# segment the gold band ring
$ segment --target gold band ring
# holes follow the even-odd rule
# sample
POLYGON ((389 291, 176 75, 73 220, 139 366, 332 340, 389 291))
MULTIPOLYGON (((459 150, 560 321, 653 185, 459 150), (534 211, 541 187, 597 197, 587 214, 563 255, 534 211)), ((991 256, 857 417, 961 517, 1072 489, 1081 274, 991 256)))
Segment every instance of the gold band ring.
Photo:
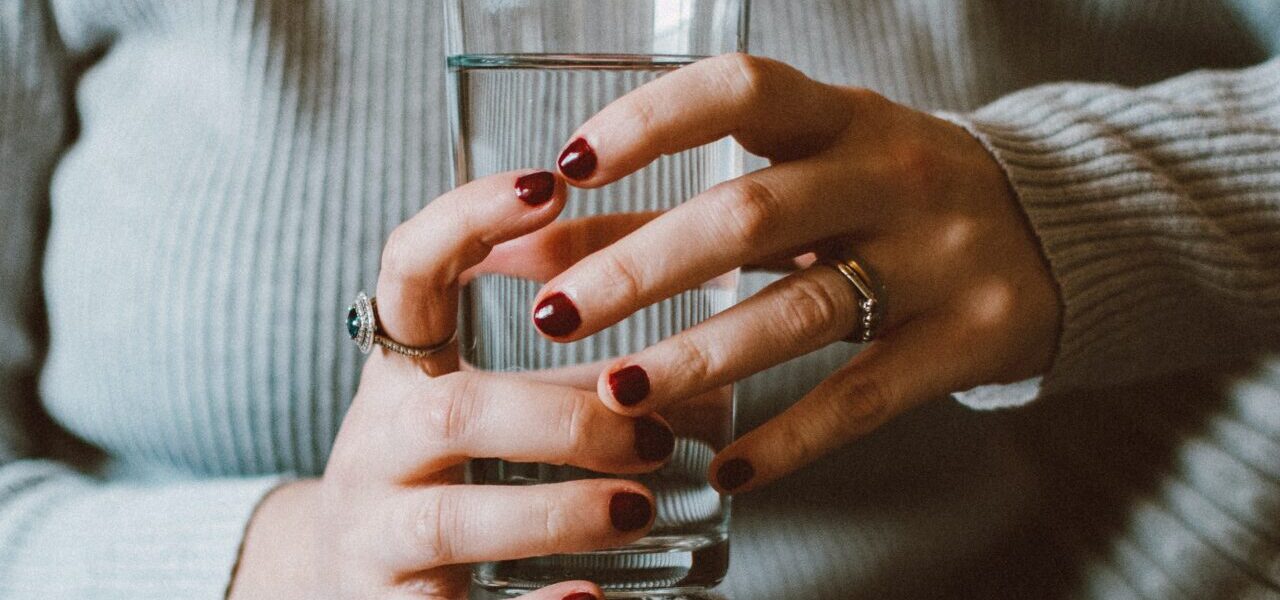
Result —
POLYGON ((852 343, 868 343, 874 340, 881 324, 883 309, 876 287, 867 271, 852 257, 843 257, 838 259, 830 258, 821 258, 816 264, 832 268, 841 274, 852 286, 857 297, 860 314, 857 327, 843 340, 852 343))

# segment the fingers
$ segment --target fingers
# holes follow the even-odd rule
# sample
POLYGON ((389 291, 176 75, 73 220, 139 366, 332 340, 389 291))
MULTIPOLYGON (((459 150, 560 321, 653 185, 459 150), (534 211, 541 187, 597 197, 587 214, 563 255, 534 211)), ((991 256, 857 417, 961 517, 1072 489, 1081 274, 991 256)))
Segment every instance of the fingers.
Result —
POLYGON ((665 406, 739 380, 774 365, 808 353, 844 338, 855 328, 859 317, 858 297, 846 279, 834 269, 820 267, 797 272, 770 285, 745 301, 687 330, 616 362, 600 375, 597 385, 600 398, 620 414, 641 415, 660 410, 665 406))
POLYGON ((699 285, 744 264, 835 235, 857 235, 863 223, 873 221, 863 212, 869 203, 854 201, 862 193, 848 184, 850 167, 830 161, 810 159, 777 165, 719 185, 660 216, 625 237, 578 262, 544 286, 535 305, 534 321, 544 335, 563 341, 579 339, 611 325, 640 308, 699 285), (554 318, 570 312, 574 317, 554 318))
POLYGON ((599 600, 604 598, 604 593, 599 587, 589 582, 581 581, 575 581, 551 585, 518 597, 518 600, 599 600))
POLYGON ((554 220, 564 206, 565 190, 559 178, 545 171, 520 171, 495 175, 474 181, 442 195, 391 233, 383 252, 377 291, 379 316, 382 328, 391 338, 410 346, 425 346, 447 339, 455 329, 458 279, 464 270, 481 262, 495 245, 533 231, 554 220))
POLYGON ((472 458, 499 458, 516 462, 568 464, 600 472, 632 474, 656 470, 670 455, 674 447, 674 436, 669 426, 657 415, 632 419, 614 413, 602 405, 593 392, 508 377, 495 377, 460 371, 426 381, 395 406, 388 407, 390 414, 374 416, 384 434, 373 436, 371 455, 389 457, 383 464, 390 476, 407 483, 472 458))
POLYGON ((597 382, 608 361, 602 360, 559 367, 529 371, 511 372, 492 372, 491 375, 497 377, 507 377, 521 380, 541 382, 560 386, 576 388, 581 390, 592 391, 597 390, 597 382))
POLYGON ((944 395, 968 377, 962 374, 967 362, 961 355, 966 347, 945 322, 920 320, 907 323, 895 330, 892 336, 874 343, 782 414, 742 437, 719 454, 710 466, 711 479, 720 491, 737 493, 760 487, 814 461, 834 449, 873 430, 900 413, 924 402, 944 395))
POLYGON ((618 99, 581 126, 559 160, 561 171, 581 187, 596 187, 612 182, 646 165, 660 155, 674 153, 733 135, 750 152, 778 161, 810 155, 829 144, 849 122, 848 93, 812 80, 793 68, 776 61, 743 54, 732 54, 707 59, 667 74, 618 99))
MULTIPOLYGON (((550 585, 517 597, 516 600, 599 600, 604 598, 604 592, 595 584, 585 581, 570 581, 550 585)), ((467 585, 458 586, 462 592, 451 594, 441 594, 433 584, 428 590, 416 589, 421 586, 409 585, 402 585, 400 589, 387 596, 388 600, 421 600, 425 598, 444 598, 465 597, 467 585)), ((471 580, 469 570, 465 570, 465 581, 471 580)))
MULTIPOLYGON (((401 585, 393 592, 385 596, 386 600, 422 600, 426 598, 466 598, 470 576, 470 568, 458 567, 461 573, 461 584, 443 589, 434 580, 440 577, 438 568, 431 571, 430 579, 411 580, 401 585)), ((569 581, 550 585, 517 597, 517 600, 600 600, 604 598, 604 592, 596 585, 587 581, 569 581)))
POLYGON ((384 528, 383 534, 365 537, 379 542, 377 547, 367 549, 373 556, 383 556, 389 567, 398 571, 413 571, 463 563, 509 560, 559 553, 581 552, 624 545, 643 537, 654 520, 653 494, 636 482, 613 479, 593 479, 527 486, 487 486, 461 485, 420 488, 394 496, 380 513, 389 520, 371 526, 384 528))
POLYGON ((586 256, 605 247, 659 216, 660 212, 606 214, 570 220, 557 221, 534 232, 496 246, 484 261, 466 272, 462 277, 463 282, 483 274, 498 273, 530 280, 545 282, 567 269, 586 256))

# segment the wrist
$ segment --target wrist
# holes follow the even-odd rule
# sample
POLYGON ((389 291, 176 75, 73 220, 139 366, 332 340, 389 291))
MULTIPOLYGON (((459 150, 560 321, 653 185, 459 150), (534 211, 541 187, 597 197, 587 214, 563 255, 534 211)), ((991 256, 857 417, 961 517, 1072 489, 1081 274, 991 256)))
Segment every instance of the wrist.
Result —
POLYGON ((318 571, 318 525, 315 518, 320 508, 319 482, 315 480, 304 480, 283 485, 270 492, 260 503, 247 527, 241 553, 228 594, 228 600, 246 600, 256 598, 300 598, 313 597, 307 591, 315 584, 318 571))

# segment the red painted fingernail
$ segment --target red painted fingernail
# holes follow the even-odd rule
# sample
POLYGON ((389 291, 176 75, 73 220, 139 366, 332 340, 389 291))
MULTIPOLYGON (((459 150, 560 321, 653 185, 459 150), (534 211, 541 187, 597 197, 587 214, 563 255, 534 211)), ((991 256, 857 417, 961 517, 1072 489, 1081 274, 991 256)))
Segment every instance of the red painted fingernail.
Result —
POLYGON ((717 470, 716 478, 722 489, 727 490, 732 490, 741 487, 750 481, 755 476, 755 470, 747 460, 739 458, 734 458, 723 463, 717 470))
POLYGON ((572 301, 563 293, 557 293, 548 297, 538 304, 534 313, 534 323, 541 332, 553 337, 562 337, 573 333, 581 324, 581 318, 572 301))
POLYGON ((553 173, 543 171, 526 175, 517 179, 515 184, 516 196, 525 203, 531 206, 536 206, 546 203, 554 196, 556 180, 553 173))
POLYGON ((599 600, 596 596, 592 594, 584 592, 577 592, 563 598, 563 600, 599 600))
POLYGON ((638 530, 646 526, 653 516, 653 508, 648 498, 643 495, 631 492, 621 492, 616 494, 611 498, 609 510, 611 522, 615 529, 622 532, 629 532, 638 530))
POLYGON ((644 417, 634 420, 635 436, 634 444, 637 455, 646 462, 665 460, 671 455, 674 449, 675 439, 673 431, 662 423, 650 417, 644 417))
POLYGON ((591 176, 597 166, 597 159, 594 151, 584 138, 579 137, 569 144, 560 156, 557 163, 561 172, 571 179, 582 180, 591 176))
POLYGON ((607 381, 610 392, 616 401, 623 406, 633 406, 644 400, 651 391, 650 381, 646 371, 640 366, 632 365, 611 373, 607 381))

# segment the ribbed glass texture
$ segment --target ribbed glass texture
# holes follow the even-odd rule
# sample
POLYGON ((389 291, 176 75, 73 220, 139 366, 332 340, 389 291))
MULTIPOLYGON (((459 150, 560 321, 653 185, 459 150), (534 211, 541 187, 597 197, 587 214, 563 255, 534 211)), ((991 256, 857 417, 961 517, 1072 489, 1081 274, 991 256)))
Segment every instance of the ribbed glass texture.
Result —
MULTIPOLYGON (((706 55, 741 49, 742 1, 706 1, 504 2, 463 0, 448 3, 450 87, 455 181, 459 184, 499 172, 535 168, 553 169, 559 152, 580 125, 617 98, 706 55)), ((474 577, 481 586, 503 595, 566 579, 591 579, 617 598, 666 597, 697 592, 717 584, 727 569, 728 503, 706 482, 710 459, 733 437, 733 393, 728 386, 688 400, 662 414, 676 433, 676 451, 666 467, 636 478, 654 491, 657 515, 650 535, 628 547, 597 552, 477 565, 474 577)), ((634 353, 684 330, 731 306, 736 301, 737 271, 730 272, 642 309, 613 326, 575 343, 553 343, 535 329, 530 315, 536 296, 545 282, 523 274, 519 265, 506 265, 502 273, 481 274, 464 287, 460 314, 462 356, 473 368, 517 372, 572 367, 589 386, 600 373, 600 362, 634 353)), ((572 188, 560 222, 599 223, 602 215, 667 212, 707 189, 742 173, 742 152, 735 142, 726 139, 660 159, 616 183, 593 190, 572 188)), ((477 483, 523 485, 607 476, 575 468, 488 460, 472 463, 471 480, 477 483)), ((551 251, 575 257, 592 246, 592 227, 575 227, 551 251)), ((655 258, 678 249, 652 248, 655 258)))

